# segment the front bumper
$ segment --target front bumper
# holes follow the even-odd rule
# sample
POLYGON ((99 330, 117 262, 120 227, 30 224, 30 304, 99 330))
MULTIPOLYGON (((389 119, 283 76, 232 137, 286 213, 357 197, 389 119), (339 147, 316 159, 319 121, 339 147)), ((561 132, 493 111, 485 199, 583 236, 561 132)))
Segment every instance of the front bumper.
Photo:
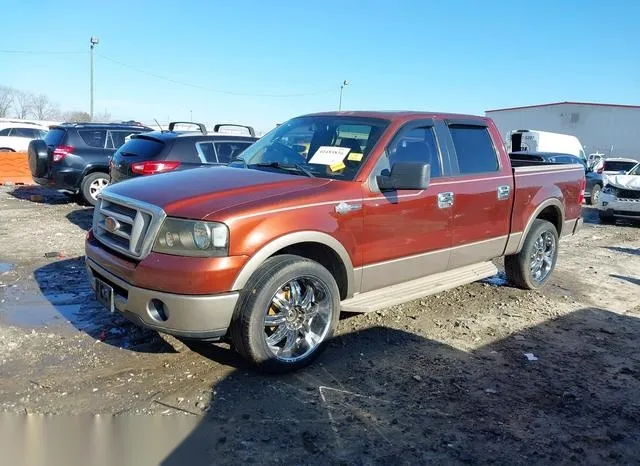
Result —
POLYGON ((640 219, 640 199, 622 199, 610 194, 601 193, 599 198, 597 207, 600 212, 607 215, 610 215, 615 217, 640 219))
POLYGON ((227 332, 239 296, 239 292, 233 292, 211 295, 183 295, 167 293, 134 286, 115 276, 87 257, 86 264, 91 284, 95 289, 95 278, 99 279, 111 286, 114 290, 114 307, 127 318, 136 324, 166 333, 186 338, 201 339, 214 339, 224 336, 227 332))

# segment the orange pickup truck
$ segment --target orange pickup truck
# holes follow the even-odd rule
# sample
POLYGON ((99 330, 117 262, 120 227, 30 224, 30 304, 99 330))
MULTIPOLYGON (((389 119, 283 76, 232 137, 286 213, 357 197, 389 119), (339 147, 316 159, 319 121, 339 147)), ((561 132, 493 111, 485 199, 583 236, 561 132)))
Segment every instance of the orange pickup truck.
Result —
POLYGON ((266 372, 285 372, 306 366, 323 351, 336 328, 340 311, 369 312, 495 275, 498 271, 491 260, 504 256, 506 275, 513 285, 534 290, 546 283, 555 267, 560 237, 573 234, 580 226, 585 177, 582 165, 528 165, 522 161, 512 164, 493 121, 483 117, 435 113, 399 112, 336 112, 295 117, 264 136, 228 166, 203 168, 133 179, 103 189, 86 242, 86 264, 98 300, 113 312, 120 312, 138 324, 183 338, 208 340, 227 339, 238 352, 266 372))

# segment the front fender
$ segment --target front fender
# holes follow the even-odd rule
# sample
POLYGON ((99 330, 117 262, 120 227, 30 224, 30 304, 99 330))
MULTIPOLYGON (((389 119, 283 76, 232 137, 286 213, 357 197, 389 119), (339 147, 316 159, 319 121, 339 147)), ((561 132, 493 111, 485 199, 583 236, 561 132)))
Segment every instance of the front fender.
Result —
POLYGON ((355 287, 353 263, 349 254, 344 246, 335 238, 329 234, 318 231, 305 230, 307 231, 299 231, 283 235, 269 242, 252 255, 251 259, 244 266, 234 281, 232 289, 237 290, 242 289, 256 270, 270 257, 280 250, 289 246, 301 243, 318 243, 329 247, 336 253, 343 263, 345 267, 347 278, 347 296, 353 295, 355 287))

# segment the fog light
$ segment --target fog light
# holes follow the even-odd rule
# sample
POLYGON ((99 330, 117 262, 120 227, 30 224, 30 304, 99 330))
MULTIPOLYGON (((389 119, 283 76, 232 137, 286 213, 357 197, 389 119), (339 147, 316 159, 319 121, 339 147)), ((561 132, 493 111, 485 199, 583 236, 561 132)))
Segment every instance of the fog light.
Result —
POLYGON ((164 302, 158 299, 153 299, 149 301, 147 308, 148 308, 148 313, 152 319, 161 322, 168 320, 169 314, 168 309, 164 302))

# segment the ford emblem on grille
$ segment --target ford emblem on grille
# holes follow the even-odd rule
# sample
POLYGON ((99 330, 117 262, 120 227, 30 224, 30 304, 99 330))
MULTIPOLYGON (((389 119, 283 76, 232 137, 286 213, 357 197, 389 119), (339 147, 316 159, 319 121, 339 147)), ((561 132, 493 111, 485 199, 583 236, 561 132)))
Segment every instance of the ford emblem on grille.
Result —
POLYGON ((109 216, 105 218, 104 223, 105 229, 110 232, 114 233, 119 230, 119 229, 121 225, 119 221, 114 218, 109 216))

